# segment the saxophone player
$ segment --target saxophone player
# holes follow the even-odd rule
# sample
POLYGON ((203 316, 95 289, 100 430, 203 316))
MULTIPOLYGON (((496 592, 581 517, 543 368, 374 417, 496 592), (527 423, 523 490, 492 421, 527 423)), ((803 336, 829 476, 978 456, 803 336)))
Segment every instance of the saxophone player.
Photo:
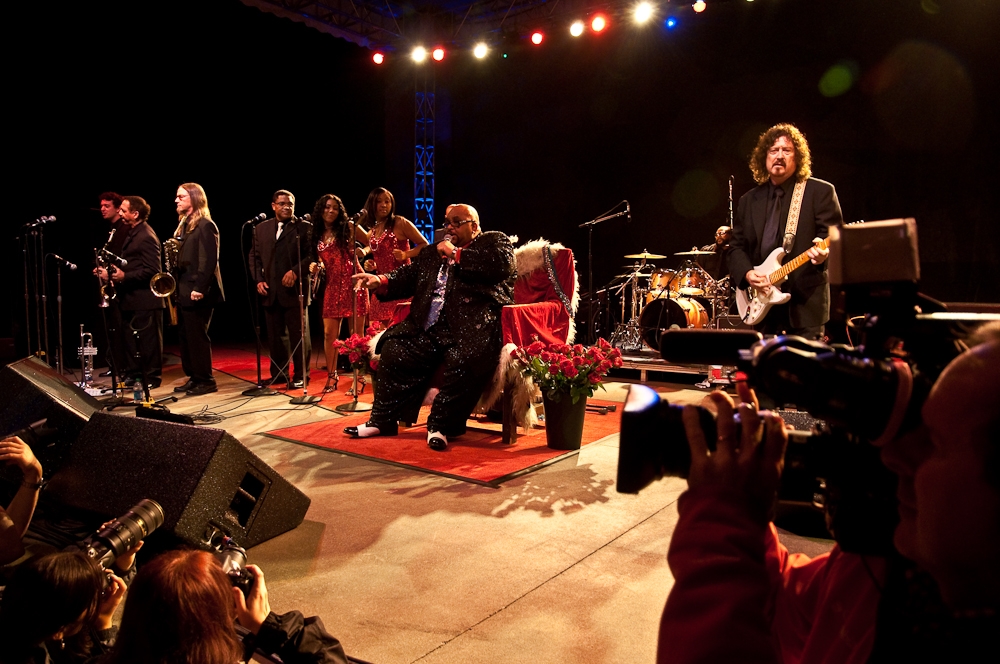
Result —
POLYGON ((146 378, 148 387, 159 387, 162 373, 162 334, 163 300, 152 293, 149 286, 151 277, 160 271, 160 242, 147 221, 151 208, 142 197, 124 196, 118 210, 124 225, 124 237, 119 254, 127 263, 122 267, 112 264, 106 269, 99 266, 98 271, 102 279, 110 278, 115 286, 122 322, 116 331, 116 343, 124 352, 124 368, 122 372, 127 386, 146 378))
POLYGON ((174 392, 185 392, 191 395, 205 394, 218 391, 212 371, 211 341, 208 332, 215 306, 225 300, 219 267, 219 230, 211 218, 204 189, 197 183, 185 183, 178 187, 175 200, 179 221, 175 236, 180 242, 176 270, 178 319, 178 327, 181 345, 182 368, 189 379, 182 385, 174 388, 174 392))

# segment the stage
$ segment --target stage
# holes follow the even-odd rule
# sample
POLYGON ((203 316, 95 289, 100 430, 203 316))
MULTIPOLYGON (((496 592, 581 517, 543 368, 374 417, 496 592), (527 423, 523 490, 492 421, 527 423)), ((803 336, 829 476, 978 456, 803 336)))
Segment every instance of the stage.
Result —
MULTIPOLYGON (((676 502, 686 483, 674 478, 655 483, 634 497, 614 491, 619 439, 615 432, 536 470, 508 480, 495 488, 274 438, 262 433, 336 420, 340 415, 325 407, 291 406, 287 395, 249 399, 240 395, 249 383, 218 371, 219 393, 193 397, 183 396, 169 409, 194 416, 217 415, 225 418, 213 425, 225 428, 313 500, 303 525, 249 550, 249 558, 264 569, 273 611, 297 610, 319 615, 351 655, 374 663, 445 662, 653 662, 659 619, 672 579, 664 558, 677 517, 676 502)), ((706 392, 682 384, 652 383, 674 403, 698 403, 706 392)), ((184 380, 177 364, 165 366, 163 386, 153 391, 156 397, 166 396, 184 380)), ((629 383, 613 382, 597 395, 602 401, 623 401, 629 383)), ((829 545, 789 537, 792 549, 817 552, 829 545)), ((620 410, 605 417, 619 419, 620 410)), ((342 393, 350 384, 341 380, 342 393)))

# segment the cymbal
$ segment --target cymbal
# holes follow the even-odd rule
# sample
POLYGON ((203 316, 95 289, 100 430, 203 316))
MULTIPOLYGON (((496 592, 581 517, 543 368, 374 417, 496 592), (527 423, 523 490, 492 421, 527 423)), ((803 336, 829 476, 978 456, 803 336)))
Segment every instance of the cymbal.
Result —
POLYGON ((677 256, 690 256, 707 255, 711 255, 715 252, 709 251, 703 251, 694 249, 689 251, 683 252, 677 252, 672 255, 677 256))
POLYGON ((635 254, 625 255, 624 258, 637 259, 662 259, 667 257, 665 255, 653 254, 648 252, 644 250, 645 251, 639 254, 635 254))

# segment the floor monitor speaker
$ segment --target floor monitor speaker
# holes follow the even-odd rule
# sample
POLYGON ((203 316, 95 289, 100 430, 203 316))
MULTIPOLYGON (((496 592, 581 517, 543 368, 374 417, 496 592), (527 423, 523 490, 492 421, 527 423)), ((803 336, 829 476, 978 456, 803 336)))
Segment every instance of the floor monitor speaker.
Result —
POLYGON ((99 412, 95 413, 80 433, 63 468, 51 478, 47 492, 58 501, 70 507, 112 517, 121 516, 143 498, 155 499, 165 511, 164 528, 185 542, 202 547, 226 534, 246 549, 298 526, 303 520, 311 500, 225 430, 99 412))

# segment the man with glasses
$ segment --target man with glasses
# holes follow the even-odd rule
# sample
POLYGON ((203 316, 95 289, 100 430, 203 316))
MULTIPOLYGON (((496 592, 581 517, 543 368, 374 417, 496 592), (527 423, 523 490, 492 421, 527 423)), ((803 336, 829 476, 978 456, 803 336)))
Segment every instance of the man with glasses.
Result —
POLYGON ((842 223, 842 213, 834 186, 828 182, 811 177, 811 157, 805 136, 792 124, 776 124, 761 135, 751 156, 749 166, 758 185, 740 198, 734 225, 729 261, 731 280, 735 287, 745 289, 750 286, 768 296, 774 290, 768 279, 768 270, 760 267, 769 254, 779 247, 785 248, 785 260, 807 253, 810 261, 788 275, 788 280, 779 285, 781 292, 792 296, 787 303, 771 307, 755 328, 767 334, 782 333, 795 334, 814 339, 822 338, 829 315, 830 292, 825 262, 829 252, 813 245, 827 236, 829 226, 842 223))
MULTIPOLYGON (((301 342, 306 346, 306 358, 310 355, 309 334, 304 335, 298 302, 299 280, 308 270, 309 264, 315 260, 311 223, 294 216, 295 196, 287 190, 277 190, 272 197, 272 206, 275 216, 259 224, 255 230, 256 240, 249 257, 261 303, 264 308, 269 346, 271 384, 287 383, 289 388, 300 388, 308 375, 308 367, 303 367, 301 349, 296 348, 294 354, 292 345, 301 342), (287 373, 290 360, 295 369, 290 382, 287 373)), ((303 291, 308 296, 308 287, 303 291)))
POLYGON ((464 434, 468 417, 497 368, 502 341, 501 314, 502 306, 513 303, 513 285, 516 275, 513 247, 505 234, 495 231, 482 231, 478 213, 471 205, 457 204, 446 208, 445 238, 434 247, 425 247, 409 265, 403 265, 387 275, 354 274, 355 285, 373 289, 386 299, 413 298, 408 318, 384 333, 374 405, 368 424, 345 428, 345 433, 357 437, 397 434, 397 421, 414 421, 434 376, 440 373, 439 392, 435 395, 427 423, 429 448, 443 452, 450 438, 464 434))

